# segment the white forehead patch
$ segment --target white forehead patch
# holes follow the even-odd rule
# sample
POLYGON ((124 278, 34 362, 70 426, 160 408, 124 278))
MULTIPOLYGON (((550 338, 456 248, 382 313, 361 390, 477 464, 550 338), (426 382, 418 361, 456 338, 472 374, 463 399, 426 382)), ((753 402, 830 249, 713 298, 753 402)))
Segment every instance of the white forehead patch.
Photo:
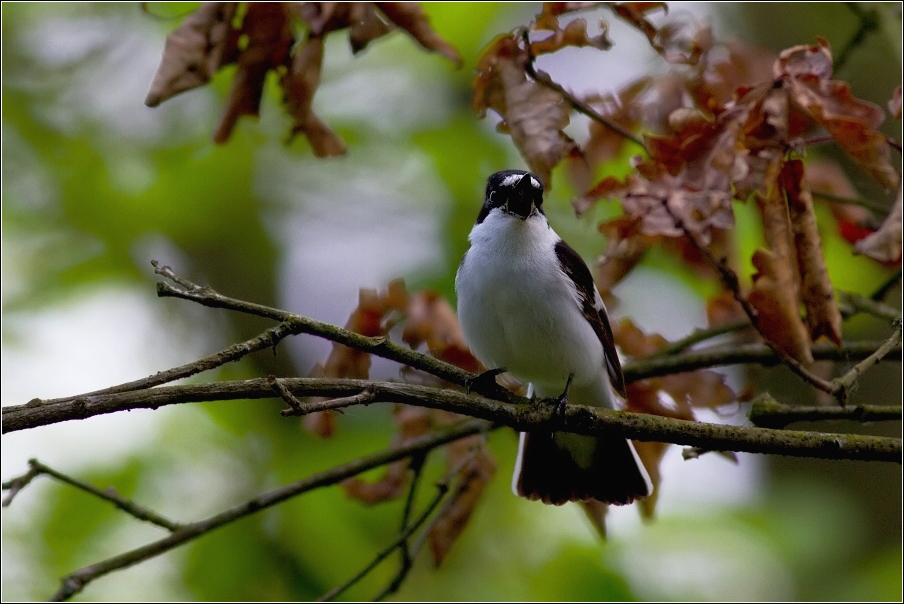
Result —
MULTIPOLYGON (((513 174, 504 178, 501 183, 502 186, 510 186, 515 184, 521 180, 525 175, 517 174, 513 174)), ((531 185, 535 188, 539 189, 541 186, 539 182, 531 174, 530 179, 531 185)))

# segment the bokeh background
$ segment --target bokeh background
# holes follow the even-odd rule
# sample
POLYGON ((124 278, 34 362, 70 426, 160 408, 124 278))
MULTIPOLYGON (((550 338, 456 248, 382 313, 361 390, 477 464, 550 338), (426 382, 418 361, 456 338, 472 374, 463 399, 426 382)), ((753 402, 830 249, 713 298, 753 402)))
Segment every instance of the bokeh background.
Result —
MULTIPOLYGON (((353 58, 342 34, 329 36, 323 80, 313 107, 351 146, 347 157, 315 159, 303 138, 285 144, 289 122, 281 109, 275 80, 268 83, 260 120, 243 119, 226 146, 210 140, 232 72, 150 110, 142 104, 166 38, 193 4, 2 4, 2 403, 13 405, 101 388, 181 364, 261 332, 266 322, 155 296, 152 258, 226 294, 343 325, 362 287, 381 288, 402 276, 412 291, 430 287, 454 302, 453 278, 490 172, 524 165, 507 137, 495 132, 492 118, 479 122, 470 108, 470 83, 478 53, 493 37, 528 22, 539 4, 466 3, 425 5, 433 25, 465 58, 460 71, 397 32, 353 58)), ((674 446, 665 460, 657 518, 645 524, 630 506, 609 513, 609 541, 602 544, 577 506, 549 507, 513 497, 508 488, 517 439, 509 430, 489 437, 500 469, 464 534, 439 570, 423 555, 397 597, 416 600, 901 600, 901 466, 894 465, 740 456, 737 466, 714 454, 686 462, 674 446)), ((198 520, 255 494, 386 447, 394 428, 388 407, 350 410, 342 417, 336 437, 321 440, 278 414, 279 400, 191 405, 105 416, 2 436, 2 480, 24 473, 29 457, 103 487, 108 485, 178 521, 198 520)), ((88 600, 293 600, 315 598, 354 574, 396 536, 402 501, 367 508, 333 487, 304 495, 144 564, 101 578, 76 598, 88 600)), ((40 478, 2 512, 2 599, 45 599, 66 572, 164 536, 87 495, 40 478)), ((739 38, 772 51, 824 37, 841 49, 858 28, 854 13, 840 4, 671 4, 671 10, 711 20, 717 39, 739 38)), ((621 302, 610 312, 673 340, 703 326, 705 285, 664 253, 654 252, 615 292, 621 302)), ((574 92, 609 91, 644 73, 667 69, 640 34, 610 19, 613 50, 569 49, 542 59, 541 66, 574 92)), ((838 78, 849 81, 856 95, 884 105, 901 74, 901 5, 880 5, 885 17, 852 54, 838 78)), ((282 344, 280 355, 259 354, 199 379, 303 375, 328 354, 329 343, 306 337, 282 344)), ((833 281, 837 287, 869 294, 891 270, 851 254, 826 212, 819 216, 833 281)), ((556 172, 547 212, 554 227, 588 259, 605 249, 593 219, 574 219, 568 180, 556 172)), ((855 402, 901 401, 900 363, 875 368, 855 395, 855 402)), ((784 371, 758 373, 762 386, 786 400, 809 401, 812 395, 784 371)), ((371 597, 396 569, 387 563, 344 595, 350 599, 371 597)), ((738 205, 740 245, 749 250, 760 243, 755 215, 738 205)), ((844 325, 849 339, 883 338, 883 325, 863 318, 844 325)), ((833 424, 830 428, 900 436, 900 424, 864 427, 833 424)), ((705 420, 744 422, 740 405, 705 420)), ((398 377, 398 367, 377 361, 375 377, 398 377)), ((569 131, 580 140, 587 122, 576 116, 569 131)), ((727 370, 735 386, 745 377, 738 368, 727 370)), ((433 455, 430 475, 439 476, 439 455, 433 455)))

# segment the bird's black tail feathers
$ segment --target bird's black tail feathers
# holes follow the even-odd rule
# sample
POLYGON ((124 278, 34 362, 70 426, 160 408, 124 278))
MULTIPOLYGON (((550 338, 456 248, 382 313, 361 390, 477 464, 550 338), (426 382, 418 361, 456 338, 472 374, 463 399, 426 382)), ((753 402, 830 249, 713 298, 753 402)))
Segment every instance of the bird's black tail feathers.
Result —
POLYGON ((623 505, 652 494, 652 484, 630 441, 622 438, 600 438, 553 432, 531 432, 521 434, 513 488, 517 495, 555 505, 561 505, 567 502, 594 499, 608 504, 623 505))

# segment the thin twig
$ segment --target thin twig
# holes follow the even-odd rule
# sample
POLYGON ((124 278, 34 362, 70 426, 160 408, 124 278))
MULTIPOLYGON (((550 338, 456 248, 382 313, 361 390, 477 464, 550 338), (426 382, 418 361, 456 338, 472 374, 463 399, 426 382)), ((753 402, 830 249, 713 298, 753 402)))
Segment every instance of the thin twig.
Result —
MULTIPOLYGON (((416 558, 426 540, 431 534, 437 523, 444 519, 447 515, 450 507, 456 504, 456 495, 460 493, 461 484, 455 491, 449 491, 449 497, 441 510, 433 518, 420 534, 413 547, 409 547, 409 543, 407 539, 400 545, 407 558, 407 562, 401 564, 394 578, 371 599, 376 602, 381 601, 398 590, 413 567, 412 560, 416 558)), ((448 470, 440 482, 447 486, 455 476, 460 476, 463 468, 472 462, 475 457, 477 449, 473 449, 466 458, 461 460, 448 470)))
POLYGON ((343 408, 351 406, 362 405, 368 405, 377 401, 375 393, 367 387, 361 393, 352 396, 336 398, 312 404, 303 404, 302 408, 297 410, 293 409, 287 409, 280 412, 284 416, 306 415, 315 412, 320 412, 333 410, 341 413, 343 408))
MULTIPOLYGON (((207 307, 227 309, 290 323, 293 333, 314 335, 424 371, 453 384, 464 386, 474 375, 455 366, 430 356, 394 343, 385 337, 369 337, 332 325, 281 310, 224 296, 208 287, 201 287, 176 274, 168 267, 157 265, 157 272, 182 286, 178 288, 164 282, 157 282, 157 294, 161 297, 174 297, 192 301, 207 307)), ((482 393, 496 397, 509 395, 504 388, 482 393)))
POLYGON ((847 420, 860 422, 893 421, 902 421, 902 406, 861 405, 848 407, 832 406, 806 406, 788 405, 780 403, 768 394, 763 394, 754 399, 748 417, 753 424, 760 427, 779 429, 796 422, 810 422, 832 420, 847 420))
POLYGON ((810 194, 814 197, 824 199, 828 201, 863 207, 881 216, 887 214, 889 210, 888 206, 868 199, 860 198, 852 198, 840 196, 825 191, 812 190, 810 194))
POLYGON ((658 358, 675 355, 696 344, 716 337, 752 326, 748 318, 708 329, 704 330, 695 330, 693 333, 658 350, 644 358, 648 359, 653 358, 658 358))
POLYGON ((456 440, 486 431, 488 427, 485 421, 467 420, 438 432, 415 439, 404 446, 379 452, 267 492, 204 520, 183 525, 169 536, 80 569, 62 578, 59 590, 51 597, 51 601, 63 601, 78 593, 90 582, 111 572, 134 565, 169 551, 219 528, 301 494, 321 487, 333 485, 363 472, 413 455, 422 453, 456 440))
MULTIPOLYGON (((111 487, 104 490, 60 472, 34 459, 29 459, 30 471, 21 478, 23 483, 15 485, 19 488, 12 490, 4 504, 5 507, 14 494, 28 483, 31 479, 23 480, 27 477, 34 477, 43 474, 88 493, 103 500, 111 503, 116 507, 137 519, 155 524, 172 532, 178 530, 181 525, 164 517, 163 516, 120 495, 111 487)), ((5 482, 2 489, 8 489, 5 482)))
POLYGON ((878 29, 880 24, 879 16, 875 10, 866 10, 860 6, 858 2, 845 2, 846 7, 857 16, 859 21, 857 30, 847 44, 836 57, 833 63, 833 73, 840 71, 846 63, 851 53, 864 42, 868 34, 878 29))
POLYGON ((39 401, 44 404, 48 404, 92 396, 146 389, 192 376, 238 360, 256 351, 275 347, 282 339, 295 334, 294 325, 291 321, 285 321, 246 341, 231 345, 217 353, 178 367, 156 373, 145 378, 86 393, 62 398, 39 401))
POLYGON ((30 484, 32 480, 42 473, 30 466, 30 469, 24 474, 2 483, 2 490, 9 491, 7 496, 2 503, 2 507, 8 507, 17 494, 28 485, 30 484))
MULTIPOLYGON (((332 600, 366 576, 398 548, 402 554, 402 568, 406 570, 411 567, 411 559, 408 547, 408 539, 419 529, 449 491, 447 483, 443 481, 437 483, 437 493, 419 517, 409 526, 408 522, 413 503, 413 497, 425 457, 422 456, 414 476, 405 505, 401 530, 397 539, 388 546, 376 554, 373 560, 357 573, 345 582, 318 598, 322 602, 332 600)), ((417 458, 412 457, 412 467, 417 458)))
POLYGON ((894 273, 871 294, 869 298, 875 301, 879 301, 883 300, 890 290, 900 283, 902 276, 902 269, 898 268, 894 273))
POLYGON ((522 40, 528 54, 528 59, 525 65, 525 73, 535 81, 553 90, 559 94, 577 111, 597 122, 638 145, 649 155, 649 153, 643 140, 621 125, 596 111, 591 105, 576 97, 566 89, 551 79, 549 75, 544 72, 535 70, 534 57, 531 52, 531 48, 526 27, 522 32, 522 40))
POLYGON ((899 316, 894 322, 894 329, 892 335, 871 355, 856 365, 844 375, 833 380, 836 390, 836 395, 843 406, 848 394, 855 383, 863 373, 883 359, 889 352, 900 344, 902 339, 902 320, 899 316))
MULTIPOLYGON (((409 469, 413 474, 412 480, 408 490, 400 524, 400 531, 404 532, 408 528, 411 514, 413 509, 415 497, 426 460, 426 455, 412 458, 409 463, 409 469)), ((405 572, 412 566, 412 559, 408 545, 408 541, 404 540, 400 545, 400 573, 405 572)))
MULTIPOLYGON (((703 330, 699 329, 685 337, 662 348, 643 358, 645 359, 658 358, 675 355, 699 343, 716 337, 752 326, 749 319, 742 319, 731 323, 703 330)), ((895 320, 901 313, 890 306, 877 302, 872 299, 850 292, 838 291, 841 302, 849 307, 841 313, 847 318, 859 313, 866 313, 881 318, 895 320)))
POLYGON ((901 315, 901 311, 895 309, 885 304, 876 301, 871 298, 850 292, 839 291, 839 297, 842 303, 849 305, 854 312, 862 312, 885 320, 894 321, 901 315))

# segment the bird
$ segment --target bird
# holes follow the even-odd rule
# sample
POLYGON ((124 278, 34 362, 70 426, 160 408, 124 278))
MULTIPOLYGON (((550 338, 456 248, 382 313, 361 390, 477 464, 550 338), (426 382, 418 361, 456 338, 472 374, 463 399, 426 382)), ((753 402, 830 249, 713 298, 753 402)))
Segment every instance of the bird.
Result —
MULTIPOLYGON (((625 384, 607 313, 587 264, 550 226, 543 208, 544 185, 536 175, 523 170, 503 170, 488 177, 484 201, 468 238, 470 246, 462 258, 455 279, 458 318, 467 344, 492 376, 505 371, 528 385, 528 397, 560 398, 560 402, 616 409, 625 393, 625 384)), ((623 505, 651 494, 653 486, 631 442, 620 436, 594 437, 556 431, 551 428, 521 433, 512 486, 516 495, 558 506, 570 501, 596 500, 608 504, 623 505)))

